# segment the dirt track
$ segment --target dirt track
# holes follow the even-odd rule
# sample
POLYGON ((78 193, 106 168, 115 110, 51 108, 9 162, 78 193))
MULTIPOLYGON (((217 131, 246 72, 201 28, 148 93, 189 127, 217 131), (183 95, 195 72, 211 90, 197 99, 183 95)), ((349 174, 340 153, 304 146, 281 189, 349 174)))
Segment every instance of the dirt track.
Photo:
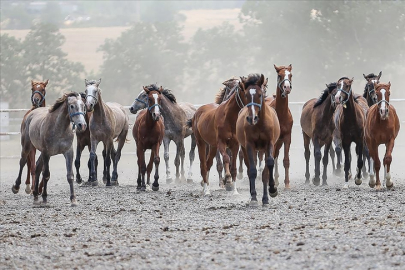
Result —
MULTIPOLYGON (((403 214, 405 210, 404 187, 404 170, 399 166, 402 146, 394 150, 393 173, 395 191, 375 192, 369 188, 366 180, 359 188, 352 183, 350 190, 342 190, 343 180, 339 178, 330 178, 328 187, 305 186, 303 175, 304 171, 302 150, 294 147, 291 152, 292 167, 291 172, 292 191, 284 191, 282 187, 278 197, 270 201, 270 207, 253 209, 246 206, 249 196, 247 181, 238 181, 240 195, 233 196, 219 189, 216 174, 211 174, 212 197, 202 197, 200 184, 165 184, 163 158, 161 165, 161 190, 156 192, 137 193, 135 183, 136 176, 135 155, 123 155, 119 168, 120 186, 111 188, 101 187, 75 187, 80 206, 72 208, 69 203, 69 193, 62 156, 51 158, 51 178, 49 186, 49 207, 34 207, 32 196, 25 194, 23 189, 16 195, 12 194, 11 187, 17 174, 18 159, 1 159, 0 208, 2 215, 0 227, 0 268, 93 268, 180 268, 184 269, 207 268, 267 268, 288 269, 373 268, 380 269, 393 268, 404 269, 403 257, 405 253, 405 233, 403 214)), ((199 164, 197 161, 194 168, 195 181, 199 180, 199 164)), ((123 150, 129 152, 135 149, 132 140, 123 150)), ((2 147, 15 147, 13 141, 7 145, 2 142, 2 147)), ((261 199, 261 183, 257 181, 257 188, 261 199)), ((86 168, 82 167, 82 173, 86 175, 86 168)))

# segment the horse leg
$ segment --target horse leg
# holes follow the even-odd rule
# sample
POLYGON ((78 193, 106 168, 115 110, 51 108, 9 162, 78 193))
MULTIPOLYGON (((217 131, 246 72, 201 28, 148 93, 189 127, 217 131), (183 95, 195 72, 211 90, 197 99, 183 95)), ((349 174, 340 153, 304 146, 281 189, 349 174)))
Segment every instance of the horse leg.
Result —
POLYGON ((68 151, 64 153, 64 155, 66 163, 67 176, 67 180, 69 184, 70 190, 70 196, 71 206, 76 206, 77 204, 76 197, 75 195, 73 181, 74 183, 74 177, 72 165, 73 161, 73 154, 74 156, 73 145, 68 151))
POLYGON ((29 155, 28 154, 26 166, 27 166, 27 174, 25 183, 26 185, 25 192, 28 194, 32 193, 31 192, 30 181, 31 183, 30 179, 31 175, 30 172, 30 168, 31 164, 29 155))
MULTIPOLYGON (((267 182, 267 179, 270 179, 268 180, 269 184, 269 193, 270 197, 276 197, 278 194, 278 192, 275 180, 273 176, 274 160, 274 159, 272 155, 273 151, 274 150, 272 145, 270 143, 270 146, 267 152, 266 163, 266 171, 267 171, 269 175, 268 176, 264 173, 263 172, 263 177, 266 176, 266 178, 264 178, 263 183, 263 185, 265 180, 267 182)), ((266 193, 267 195, 267 190, 266 193)))
POLYGON ((289 152, 290 147, 291 143, 291 133, 286 136, 285 135, 284 144, 284 154, 283 165, 285 169, 285 182, 284 180, 285 185, 285 189, 290 189, 289 170, 290 165, 289 152))
POLYGON ((46 204, 47 202, 47 184, 49 180, 50 176, 49 164, 50 156, 45 154, 46 153, 42 153, 43 167, 44 165, 43 176, 43 190, 42 192, 43 204, 46 204))
POLYGON ((369 175, 370 177, 369 182, 369 186, 373 189, 376 185, 375 175, 379 173, 375 172, 374 171, 375 161, 379 161, 378 152, 378 147, 375 143, 371 142, 370 141, 369 147, 370 163, 369 170, 370 174, 369 175))
POLYGON ((330 148, 329 153, 330 156, 333 169, 333 173, 335 173, 336 169, 335 162, 335 152, 333 148, 333 146, 332 148, 330 144, 329 150, 330 148))
POLYGON ((185 173, 184 167, 185 153, 184 139, 181 140, 180 157, 180 162, 181 168, 180 172, 181 176, 180 179, 181 181, 185 181, 186 179, 184 175, 185 173))
MULTIPOLYGON (((368 166, 369 170, 370 168, 370 157, 368 148, 366 144, 364 142, 363 147, 363 161, 367 160, 368 166)), ((362 173, 363 171, 363 176, 365 179, 368 175, 367 169, 365 164, 363 164, 363 168, 362 173)))
POLYGON ((357 185, 361 185, 362 181, 361 178, 361 174, 363 166, 363 142, 361 142, 356 144, 357 162, 357 170, 355 180, 355 184, 357 185))
POLYGON ((166 183, 170 183, 173 181, 171 176, 170 173, 169 156, 169 150, 170 140, 168 137, 164 136, 163 140, 164 150, 164 157, 166 168, 166 183))
POLYGON ((262 173, 264 168, 263 158, 265 154, 264 151, 259 151, 257 152, 258 162, 259 160, 258 167, 259 167, 258 170, 258 177, 260 178, 262 177, 262 173))
POLYGON ((321 147, 319 141, 317 137, 316 137, 312 140, 313 142, 314 149, 315 167, 315 175, 312 181, 314 185, 319 186, 320 182, 320 164, 322 156, 321 151, 321 147))
POLYGON ((111 141, 106 144, 106 149, 105 147, 106 155, 105 163, 106 169, 106 186, 112 186, 111 181, 110 171, 111 161, 111 153, 113 149, 113 142, 111 141))
MULTIPOLYGON (((331 142, 324 144, 324 148, 323 165, 323 174, 322 178, 323 182, 322 185, 325 186, 327 185, 327 175, 328 157, 328 152, 330 153, 331 146, 331 142)), ((333 159, 332 162, 333 164, 333 159)))
MULTIPOLYGON (((137 148, 138 164, 140 171, 141 175, 140 188, 141 191, 145 191, 146 190, 145 177, 146 170, 145 157, 145 151, 141 148, 137 148)), ((138 184, 139 186, 139 181, 138 184)))
POLYGON ((207 149, 208 147, 204 140, 202 139, 197 131, 195 134, 198 151, 200 162, 200 169, 201 177, 203 178, 201 184, 203 187, 203 191, 204 195, 210 195, 209 188, 208 184, 209 185, 207 177, 207 169, 206 165, 207 155, 207 149))
POLYGON ((350 149, 350 143, 346 144, 342 143, 344 144, 342 144, 345 157, 344 169, 345 175, 345 181, 344 188, 348 188, 349 173, 350 169, 351 156, 350 149))
MULTIPOLYGON (((152 147, 154 148, 152 152, 153 152, 154 156, 153 161, 154 161, 155 169, 154 182, 152 185, 152 190, 154 191, 158 191, 159 189, 159 185, 158 181, 159 177, 159 163, 160 165, 159 149, 160 145, 161 144, 157 143, 152 147)), ((183 151, 184 149, 184 144, 183 146, 183 151)), ((183 154, 183 158, 184 160, 184 156, 183 154)), ((184 172, 183 173, 184 175, 184 172)))
MULTIPOLYGON (((27 194, 32 194, 32 193, 34 189, 35 177, 36 163, 35 161, 36 149, 32 149, 29 154, 29 161, 28 163, 30 167, 29 166, 29 171, 31 175, 32 182, 31 187, 29 187, 29 183, 28 181, 28 186, 26 186, 26 190, 25 190, 27 194), (29 190, 27 192, 27 189, 31 189, 29 190)), ((28 180, 29 182, 29 179, 28 180)))
POLYGON ((209 148, 209 151, 206 160, 206 168, 207 172, 206 174, 207 184, 206 186, 204 182, 203 189, 204 195, 209 195, 210 193, 209 188, 208 190, 209 181, 209 173, 211 168, 213 164, 213 160, 216 155, 218 151, 216 147, 214 146, 213 146, 209 148), (207 192, 208 191, 208 194, 207 192))
POLYGON ((394 184, 393 183, 391 180, 390 167, 392 160, 392 153, 394 145, 394 139, 392 139, 387 143, 386 144, 386 151, 385 156, 383 162, 384 167, 386 175, 385 174, 386 186, 389 190, 390 189, 392 188, 394 184))
POLYGON ((245 163, 247 167, 248 171, 249 182, 250 190, 250 201, 249 205, 252 207, 256 207, 258 206, 257 193, 255 188, 255 184, 257 175, 257 171, 254 160, 254 156, 256 152, 249 143, 246 148, 242 148, 244 153, 245 163))
POLYGON ((187 183, 193 183, 192 174, 192 167, 195 157, 196 140, 194 134, 191 134, 191 148, 189 154, 190 165, 188 174, 187 179, 187 183))
MULTIPOLYGON (((235 144, 232 144, 230 149, 231 151, 231 165, 230 170, 232 178, 233 186, 233 195, 237 195, 239 194, 237 190, 236 184, 237 168, 236 164, 237 162, 237 156, 239 148, 239 144, 237 143, 233 143, 235 144)), ((253 157, 255 160, 256 161, 257 157, 257 155, 256 151, 253 151, 253 157)), ((256 162, 255 163, 254 161, 253 165, 256 169, 256 162)))
MULTIPOLYGON (((232 183, 232 176, 230 172, 230 158, 226 150, 227 147, 226 146, 224 142, 221 141, 223 140, 219 140, 218 143, 218 149, 220 152, 222 156, 225 169, 225 183, 226 189, 227 191, 231 191, 233 190, 232 183)), ((211 149, 210 147, 210 151, 211 153, 211 149)))
POLYGON ((303 131, 304 149, 304 154, 306 162, 306 172, 305 174, 306 180, 305 184, 309 184, 310 182, 309 178, 310 178, 309 166, 310 156, 310 148, 309 150, 310 142, 310 137, 306 134, 303 131))
POLYGON ((118 178, 118 174, 115 170, 116 169, 116 165, 115 160, 116 160, 117 152, 112 144, 111 151, 111 160, 113 169, 112 170, 111 177, 111 181, 112 185, 116 185, 118 184, 117 180, 118 178), (114 175, 114 171, 115 171, 116 175, 114 175), (113 177, 115 176, 115 178, 113 177))
POLYGON ((278 160, 279 152, 283 143, 283 141, 279 139, 276 143, 274 150, 274 155, 275 163, 274 167, 275 173, 274 171, 275 184, 278 188, 279 182, 279 175, 278 164, 278 160))
MULTIPOLYGON (((242 179, 243 177, 243 168, 244 152, 242 148, 239 151, 239 164, 238 175, 238 179, 242 179)), ((247 168, 249 168, 248 166, 247 168)))
POLYGON ((342 147, 340 139, 339 139, 334 136, 333 139, 333 141, 335 145, 335 150, 337 159, 336 164, 336 168, 335 175, 339 176, 340 174, 341 176, 341 172, 342 154, 342 147))
POLYGON ((117 169, 118 163, 121 157, 122 149, 125 143, 128 130, 123 130, 118 137, 118 143, 117 150, 115 156, 115 157, 113 160, 113 167, 112 180, 116 186, 117 184, 118 186, 118 174, 117 169))
POLYGON ((43 158, 42 152, 41 154, 38 158, 36 163, 35 176, 35 185, 33 193, 34 197, 34 204, 39 204, 38 200, 39 190, 39 178, 42 171, 44 162, 42 156, 43 158))
POLYGON ((12 187, 12 191, 14 194, 18 193, 19 189, 20 189, 21 181, 22 172, 25 165, 27 164, 28 154, 25 153, 24 148, 21 153, 21 156, 19 164, 20 166, 19 173, 14 185, 12 187))
MULTIPOLYGON (((106 150, 106 146, 103 142, 104 148, 102 152, 103 160, 103 179, 102 179, 104 184, 106 184, 107 180, 107 172, 106 161, 107 155, 106 150)), ((96 173, 97 175, 97 172, 96 173)))
POLYGON ((83 182, 80 173, 79 168, 80 170, 80 162, 81 154, 84 148, 80 143, 77 144, 76 153, 75 163, 76 175, 76 181, 79 185, 80 184, 83 182))
POLYGON ((219 178, 219 187, 221 188, 225 188, 225 184, 224 179, 222 176, 223 168, 224 170, 223 165, 220 153, 221 152, 217 151, 216 156, 217 165, 216 165, 219 178))
MULTIPOLYGON (((176 147, 176 154, 174 162, 176 169, 176 175, 175 182, 179 182, 180 180, 180 157, 182 150, 182 146, 184 151, 184 144, 183 147, 179 141, 175 141, 176 147)), ((183 156, 183 160, 184 162, 184 158, 183 156)))
MULTIPOLYGON (((96 151, 98 142, 95 140, 91 140, 90 160, 90 176, 88 182, 92 184, 90 185, 97 186, 98 184, 96 169, 96 161, 95 163, 96 157, 96 151)), ((103 153, 103 158, 105 154, 106 153, 103 153)))
POLYGON ((147 177, 147 182, 146 184, 147 188, 150 187, 150 177, 152 169, 153 169, 153 165, 155 153, 153 151, 153 149, 152 149, 149 162, 148 163, 146 171, 147 177))

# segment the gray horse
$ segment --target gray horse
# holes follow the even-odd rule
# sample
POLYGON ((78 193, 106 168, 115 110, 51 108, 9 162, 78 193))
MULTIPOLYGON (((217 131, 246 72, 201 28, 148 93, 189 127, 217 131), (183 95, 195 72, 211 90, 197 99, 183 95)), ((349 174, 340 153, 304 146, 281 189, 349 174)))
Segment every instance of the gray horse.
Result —
POLYGON ((35 175, 34 203, 38 203, 39 185, 39 177, 42 170, 43 174, 43 190, 42 195, 43 199, 43 203, 47 203, 47 183, 50 177, 49 163, 50 157, 59 154, 63 154, 66 160, 67 178, 70 188, 70 197, 72 206, 76 205, 76 199, 73 184, 74 176, 72 168, 73 158, 73 148, 72 144, 74 136, 71 125, 72 121, 77 128, 77 132, 82 132, 87 129, 87 125, 84 117, 85 111, 85 105, 79 94, 74 92, 65 95, 56 101, 54 105, 50 108, 41 107, 31 111, 26 117, 21 127, 21 138, 22 146, 19 175, 11 190, 15 193, 19 192, 22 170, 27 160, 28 155, 34 148, 42 152, 37 161, 35 175))
MULTIPOLYGON (((162 115, 164 118, 165 134, 163 139, 164 149, 164 156, 166 167, 166 180, 168 184, 173 181, 170 173, 169 158, 169 147, 170 141, 174 141, 177 147, 175 160, 176 172, 176 181, 185 180, 184 161, 185 156, 184 139, 185 138, 191 135, 191 149, 189 153, 190 166, 187 178, 187 182, 192 183, 192 165, 194 160, 196 143, 191 129, 187 129, 185 126, 187 119, 192 118, 196 110, 195 106, 189 103, 177 102, 176 99, 171 90, 164 89, 161 96, 161 107, 162 115), (179 167, 181 163, 181 172, 179 167)), ((143 89, 130 107, 130 112, 134 114, 147 107, 148 96, 143 89)), ((152 87, 158 87, 154 84, 149 86, 152 87)))
POLYGON ((86 96, 86 104, 88 112, 93 112, 89 120, 90 140, 91 147, 90 154, 90 165, 91 169, 89 181, 92 185, 98 185, 96 170, 96 150, 98 142, 103 142, 105 151, 105 159, 104 164, 106 172, 106 186, 118 185, 118 180, 117 165, 121 156, 121 151, 125 142, 129 127, 128 124, 128 117, 125 112, 123 106, 117 103, 108 102, 106 103, 102 100, 100 87, 101 79, 97 81, 84 79, 86 88, 85 92, 86 96), (115 151, 113 143, 115 138, 118 142, 117 152, 115 151), (111 178, 110 173, 111 158, 113 161, 113 170, 111 178))

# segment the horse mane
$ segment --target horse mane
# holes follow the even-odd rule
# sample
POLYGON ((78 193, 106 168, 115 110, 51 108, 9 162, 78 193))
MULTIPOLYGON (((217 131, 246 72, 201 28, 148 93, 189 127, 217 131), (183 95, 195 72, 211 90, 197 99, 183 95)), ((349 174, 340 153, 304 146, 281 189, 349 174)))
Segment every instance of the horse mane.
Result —
POLYGON ((373 74, 375 73, 371 73, 365 76, 366 79, 371 79, 375 77, 378 77, 378 75, 373 74))
POLYGON ((162 93, 165 97, 166 97, 173 103, 177 103, 176 98, 172 92, 172 90, 166 89, 164 89, 162 93))
POLYGON ((156 91, 160 92, 160 90, 158 86, 156 85, 158 84, 151 84, 147 86, 144 87, 146 88, 150 91, 156 91))
POLYGON ((249 74, 245 83, 244 82, 245 88, 247 88, 253 85, 258 85, 259 81, 261 77, 261 74, 255 73, 253 74, 249 74))
POLYGON ((343 80, 341 79, 346 79, 351 80, 347 77, 342 77, 337 81, 343 80))
POLYGON ((335 87, 336 89, 337 83, 335 82, 331 82, 333 83, 328 84, 326 89, 324 90, 323 91, 321 95, 316 102, 313 107, 315 108, 316 107, 322 104, 326 99, 329 95, 329 91, 334 89, 335 87))
POLYGON ((220 88, 218 92, 215 97, 215 102, 216 104, 220 104, 224 101, 226 92, 227 92, 227 87, 223 87, 225 88, 220 88))
POLYGON ((81 96, 76 92, 68 92, 70 93, 65 93, 63 96, 56 100, 54 104, 49 108, 49 112, 53 112, 59 108, 66 100, 68 97, 72 97, 72 96, 76 97, 81 96))
POLYGON ((97 81, 95 80, 87 80, 87 85, 92 85, 97 83, 97 81))

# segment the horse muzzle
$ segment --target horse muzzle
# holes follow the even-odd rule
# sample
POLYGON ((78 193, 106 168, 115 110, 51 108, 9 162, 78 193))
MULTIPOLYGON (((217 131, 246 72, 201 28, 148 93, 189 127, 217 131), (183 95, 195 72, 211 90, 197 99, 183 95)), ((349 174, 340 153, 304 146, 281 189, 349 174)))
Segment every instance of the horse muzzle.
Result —
POLYGON ((387 109, 380 109, 379 111, 381 120, 386 120, 388 118, 389 114, 389 110, 387 109))
POLYGON ((84 123, 80 123, 76 124, 76 129, 79 133, 83 132, 87 129, 87 125, 84 121, 84 123))
POLYGON ((154 121, 158 121, 160 119, 161 115, 162 114, 158 113, 153 112, 152 114, 152 118, 154 121))
POLYGON ((136 114, 137 113, 139 109, 134 106, 131 106, 129 109, 132 114, 136 114))
POLYGON ((86 109, 88 112, 92 112, 94 109, 94 104, 90 103, 87 102, 86 105, 86 109))
POLYGON ((251 116, 247 116, 246 119, 247 122, 251 125, 256 125, 258 123, 259 119, 259 118, 258 116, 254 116, 253 119, 251 116))

